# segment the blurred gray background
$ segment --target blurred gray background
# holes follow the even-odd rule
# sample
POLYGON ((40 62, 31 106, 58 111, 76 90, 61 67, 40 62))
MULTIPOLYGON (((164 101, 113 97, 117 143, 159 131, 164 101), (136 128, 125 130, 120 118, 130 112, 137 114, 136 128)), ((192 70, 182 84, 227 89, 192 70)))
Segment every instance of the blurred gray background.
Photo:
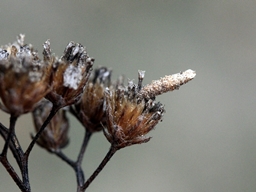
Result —
MULTIPOLYGON (((41 54, 43 42, 50 38, 52 51, 57 55, 61 55, 67 43, 71 40, 85 45, 89 54, 96 59, 95 66, 106 66, 113 69, 113 80, 123 73, 128 78, 137 80, 137 69, 146 70, 145 84, 163 76, 190 69, 196 70, 197 74, 196 78, 176 91, 159 96, 157 100, 165 104, 166 112, 164 119, 149 135, 153 137, 149 143, 122 149, 117 153, 88 189, 89 192, 103 191, 124 192, 137 191, 160 192, 252 192, 256 191, 256 119, 255 115, 256 33, 256 2, 248 0, 205 1, 199 0, 168 0, 151 1, 147 0, 89 0, 69 1, 65 0, 45 1, 40 0, 18 1, 9 0, 0 2, 0 45, 14 41, 19 33, 26 33, 26 42, 32 43, 41 54)), ((31 155, 29 166, 32 190, 36 192, 55 191, 76 191, 76 182, 73 170, 57 158, 36 146, 31 155)), ((93 172, 107 152, 109 144, 101 133, 93 135, 84 159, 83 165, 87 177, 93 172)), ((76 157, 81 143, 84 128, 70 115, 71 122, 70 145, 64 152, 71 157, 76 157)), ((30 141, 29 133, 33 132, 33 125, 29 114, 23 116, 18 120, 17 133, 20 138, 22 146, 26 148, 30 141)), ((4 168, 0 165, 0 191, 19 191, 4 168)), ((7 127, 9 116, 0 111, 0 119, 7 127)), ((0 145, 3 146, 3 141, 0 137, 0 145)))

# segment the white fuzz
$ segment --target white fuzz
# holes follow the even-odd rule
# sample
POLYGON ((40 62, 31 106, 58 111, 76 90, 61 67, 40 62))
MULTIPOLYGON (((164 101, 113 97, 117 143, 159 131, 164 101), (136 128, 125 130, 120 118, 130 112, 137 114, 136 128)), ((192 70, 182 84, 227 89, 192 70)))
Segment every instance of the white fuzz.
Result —
POLYGON ((73 65, 69 65, 69 66, 66 70, 64 74, 64 86, 70 88, 71 88, 76 90, 78 87, 82 79, 82 69, 78 67, 74 67, 73 65))

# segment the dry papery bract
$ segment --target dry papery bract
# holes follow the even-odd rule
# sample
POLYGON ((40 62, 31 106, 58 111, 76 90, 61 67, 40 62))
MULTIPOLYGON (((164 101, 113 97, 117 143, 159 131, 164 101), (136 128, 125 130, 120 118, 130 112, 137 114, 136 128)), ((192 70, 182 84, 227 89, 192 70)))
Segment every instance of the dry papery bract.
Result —
POLYGON ((83 92, 85 86, 88 80, 93 65, 94 59, 90 57, 87 53, 85 49, 81 44, 72 42, 69 43, 64 51, 64 55, 59 59, 54 56, 51 52, 49 39, 44 44, 44 52, 43 50, 44 57, 44 61, 49 63, 50 67, 49 68, 49 75, 52 88, 52 91, 46 95, 46 98, 53 102, 53 103, 57 105, 64 106, 70 105, 76 103, 80 98, 83 92))

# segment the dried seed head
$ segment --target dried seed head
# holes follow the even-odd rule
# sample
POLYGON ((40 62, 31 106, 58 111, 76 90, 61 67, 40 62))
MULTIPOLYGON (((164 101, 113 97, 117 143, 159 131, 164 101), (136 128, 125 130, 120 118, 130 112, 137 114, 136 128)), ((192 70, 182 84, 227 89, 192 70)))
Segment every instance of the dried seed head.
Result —
POLYGON ((153 81, 151 84, 147 85, 141 89, 140 93, 140 97, 149 99, 152 98, 153 98, 166 92, 172 91, 179 88, 182 85, 193 79, 196 75, 195 71, 194 71, 190 69, 176 74, 175 74, 163 77, 164 78, 160 78, 160 80, 153 81))
POLYGON ((47 67, 44 62, 39 59, 37 52, 33 49, 32 45, 24 44, 24 35, 20 35, 14 43, 3 46, 0 50, 0 96, 4 105, 4 110, 9 113, 18 116, 25 113, 32 111, 36 103, 42 99, 50 90, 49 83, 49 79, 47 75, 47 67))
MULTIPOLYGON (((68 144, 69 140, 68 136, 69 124, 68 120, 66 116, 66 111, 62 109, 60 109, 53 118, 47 126, 37 141, 37 144, 51 152, 55 151, 64 147, 68 144)), ((42 100, 39 106, 34 110, 32 114, 34 122, 34 125, 37 133, 40 129, 42 125, 48 116, 52 108, 52 104, 51 102, 46 100, 42 100)), ((32 138, 33 140, 33 135, 32 138)))
POLYGON ((104 91, 106 87, 110 87, 111 85, 111 70, 110 70, 105 67, 99 67, 94 71, 94 75, 90 79, 86 86, 80 102, 76 105, 76 110, 80 119, 81 122, 84 126, 87 129, 91 132, 100 131, 102 130, 102 125, 106 124, 105 123, 105 117, 104 96, 104 91))
POLYGON ((65 49, 64 54, 60 59, 56 58, 51 54, 50 43, 48 39, 43 45, 44 49, 43 53, 45 62, 49 63, 51 67, 49 69, 49 74, 51 81, 52 91, 45 97, 57 105, 64 106, 70 105, 76 103, 80 98, 89 77, 90 73, 94 60, 93 58, 90 58, 85 49, 81 44, 75 44, 74 42, 70 42, 65 49))
MULTIPOLYGON (((155 101, 151 99, 147 100, 139 98, 138 95, 138 86, 131 81, 130 80, 127 87, 122 87, 120 86, 115 89, 108 89, 105 91, 106 109, 106 125, 104 131, 104 133, 109 142, 117 148, 119 149, 128 146, 135 144, 139 144, 147 142, 150 138, 144 136, 155 127, 158 122, 162 119, 164 111, 164 106, 160 103, 155 103, 155 101)), ((140 73, 139 75, 139 82, 142 81, 140 73)))
POLYGON ((109 89, 105 91, 106 111, 106 126, 104 130, 104 133, 109 142, 117 148, 119 149, 130 145, 143 143, 149 141, 150 138, 144 136, 155 127, 158 122, 162 119, 164 111, 163 105, 154 101, 156 96, 166 92, 171 91, 178 88, 182 85, 193 79, 196 75, 194 71, 190 70, 162 78, 160 80, 154 81, 150 84, 143 87, 142 82, 144 78, 145 72, 139 70, 138 75, 138 85, 134 84, 134 82, 130 80, 127 87, 122 87, 121 84, 114 89, 109 89))

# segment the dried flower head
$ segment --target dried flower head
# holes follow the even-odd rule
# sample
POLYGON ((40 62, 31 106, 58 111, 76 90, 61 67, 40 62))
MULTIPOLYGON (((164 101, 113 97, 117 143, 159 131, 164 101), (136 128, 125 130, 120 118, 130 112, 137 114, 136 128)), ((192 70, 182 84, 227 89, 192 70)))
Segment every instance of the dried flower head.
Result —
POLYGON ((106 128, 104 129, 104 133, 109 142, 117 148, 119 149, 128 146, 135 144, 139 144, 144 143, 150 140, 150 138, 145 136, 148 132, 152 130, 158 122, 162 119, 164 111, 164 106, 160 103, 155 103, 155 101, 151 99, 147 100, 139 98, 138 94, 141 88, 141 84, 144 76, 142 73, 139 73, 139 84, 135 85, 131 80, 126 87, 117 86, 116 90, 109 90, 111 89, 105 91, 106 103, 106 120, 106 128))
MULTIPOLYGON (((66 112, 64 109, 60 109, 55 115, 45 129, 42 134, 37 141, 37 144, 51 152, 55 151, 64 147, 68 144, 69 139, 68 136, 69 124, 68 120, 66 116, 66 112)), ((46 100, 42 100, 39 106, 35 108, 35 109, 32 114, 34 122, 34 125, 37 133, 40 129, 42 125, 48 116, 52 108, 52 104, 50 101, 46 100)))
POLYGON ((1 106, 3 110, 13 115, 18 116, 25 113, 32 111, 36 103, 42 99, 50 90, 49 83, 49 79, 46 73, 47 68, 46 64, 39 59, 37 53, 30 44, 24 44, 24 35, 19 35, 16 42, 0 47, 0 96, 4 106, 2 104, 1 106))
POLYGON ((99 131, 102 130, 102 123, 104 126, 105 122, 105 117, 104 96, 104 92, 106 87, 110 87, 111 85, 111 70, 110 70, 105 67, 98 67, 94 72, 94 74, 90 79, 86 86, 82 97, 80 102, 76 105, 76 110, 78 114, 79 118, 81 122, 85 127, 87 129, 91 132, 99 131))
POLYGON ((44 57, 44 61, 49 63, 51 67, 49 69, 49 74, 52 87, 52 91, 48 94, 47 94, 46 98, 53 102, 54 104, 62 106, 62 107, 76 103, 80 98, 89 77, 90 73, 94 60, 93 58, 90 58, 85 49, 81 44, 70 42, 65 49, 64 54, 60 59, 56 58, 51 52, 49 39, 44 44, 44 52, 43 50, 44 57))
POLYGON ((104 133, 109 142, 117 148, 119 149, 130 145, 143 143, 149 141, 150 138, 144 136, 150 131, 151 131, 162 118, 163 117, 164 109, 163 104, 155 102, 155 97, 163 93, 177 89, 182 85, 193 79, 196 75, 194 71, 190 70, 162 78, 160 80, 154 81, 150 84, 143 87, 142 82, 145 75, 145 71, 139 70, 138 75, 138 85, 134 84, 133 81, 129 81, 127 87, 117 86, 115 90, 113 89, 109 89, 105 91, 106 107, 106 128, 104 129, 104 133))

